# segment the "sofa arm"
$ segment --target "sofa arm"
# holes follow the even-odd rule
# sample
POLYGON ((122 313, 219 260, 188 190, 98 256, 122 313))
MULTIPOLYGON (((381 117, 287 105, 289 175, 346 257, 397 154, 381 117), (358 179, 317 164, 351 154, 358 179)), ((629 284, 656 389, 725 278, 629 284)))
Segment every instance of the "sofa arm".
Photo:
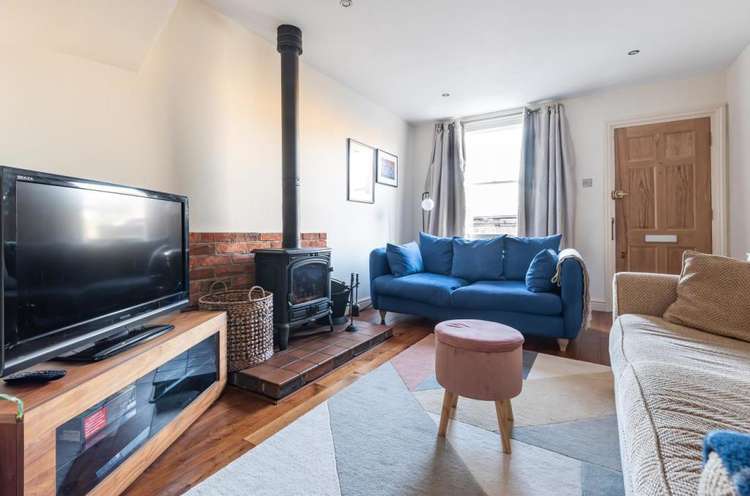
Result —
POLYGON ((584 316, 584 300, 587 296, 584 286, 585 282, 584 266, 579 254, 577 257, 572 257, 563 259, 559 268, 559 279, 565 335, 565 339, 575 339, 581 329, 584 316))
POLYGON ((680 275, 628 272, 616 273, 613 280, 613 320, 624 314, 641 314, 661 317, 671 303, 677 299, 677 285, 680 275))
POLYGON ((377 295, 375 289, 374 280, 378 277, 389 274, 391 273, 386 254, 386 249, 382 247, 381 248, 377 248, 371 251, 369 260, 370 280, 370 294, 372 303, 374 308, 378 309, 377 295))

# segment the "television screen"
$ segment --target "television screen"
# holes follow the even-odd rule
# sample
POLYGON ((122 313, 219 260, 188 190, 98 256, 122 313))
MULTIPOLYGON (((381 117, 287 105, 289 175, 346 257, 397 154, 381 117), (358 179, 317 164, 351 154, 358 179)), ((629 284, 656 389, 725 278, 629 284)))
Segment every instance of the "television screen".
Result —
POLYGON ((27 176, 12 181, 11 196, 4 195, 3 215, 4 239, 3 247, 5 266, 3 295, 4 303, 4 344, 6 365, 10 357, 37 352, 43 348, 64 346, 67 341, 93 331, 135 318, 151 309, 158 308, 174 300, 187 298, 187 259, 186 202, 183 197, 161 196, 135 189, 91 182, 27 176))

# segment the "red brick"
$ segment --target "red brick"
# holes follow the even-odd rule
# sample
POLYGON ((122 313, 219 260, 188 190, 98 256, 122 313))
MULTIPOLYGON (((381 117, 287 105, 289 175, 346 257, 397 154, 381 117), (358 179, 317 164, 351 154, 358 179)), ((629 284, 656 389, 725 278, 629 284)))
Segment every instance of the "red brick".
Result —
POLYGON ((317 233, 319 234, 319 238, 322 239, 327 239, 327 233, 317 233))
POLYGON ((189 235, 189 241, 192 243, 196 242, 200 242, 202 237, 202 233, 196 232, 191 232, 189 235))
POLYGON ((215 250, 217 254, 238 253, 246 253, 250 251, 246 243, 242 242, 238 242, 226 243, 222 242, 215 245, 215 250))
POLYGON ((212 279, 214 276, 214 269, 210 268, 197 268, 190 271, 189 276, 191 281, 195 281, 203 279, 212 279))
POLYGON ((254 282, 254 278, 249 275, 240 275, 232 277, 231 282, 231 286, 234 288, 249 288, 252 283, 254 282))
POLYGON ((236 264, 234 265, 228 265, 215 268, 215 274, 217 278, 224 276, 247 273, 250 271, 250 264, 236 264))
POLYGON ((192 256, 209 255, 213 254, 213 245, 204 243, 200 243, 196 244, 190 244, 190 255, 192 256))
POLYGON ((308 239, 310 240, 302 240, 301 245, 303 246, 301 247, 312 248, 319 248, 326 247, 326 244, 324 240, 312 239, 308 239))
POLYGON ((226 264, 231 262, 230 257, 209 255, 210 256, 198 256, 190 257, 190 268, 199 267, 206 267, 226 264))
POLYGON ((279 240, 275 241, 272 241, 270 247, 268 248, 281 248, 282 246, 282 242, 279 240))
POLYGON ((273 241, 281 241, 282 237, 282 233, 261 233, 260 235, 260 239, 262 240, 273 241))
POLYGON ((320 239, 319 238, 319 233, 302 233, 301 235, 301 239, 304 240, 320 239))
POLYGON ((239 263, 250 263, 254 261, 254 255, 252 254, 233 254, 232 257, 232 262, 236 264, 239 263))

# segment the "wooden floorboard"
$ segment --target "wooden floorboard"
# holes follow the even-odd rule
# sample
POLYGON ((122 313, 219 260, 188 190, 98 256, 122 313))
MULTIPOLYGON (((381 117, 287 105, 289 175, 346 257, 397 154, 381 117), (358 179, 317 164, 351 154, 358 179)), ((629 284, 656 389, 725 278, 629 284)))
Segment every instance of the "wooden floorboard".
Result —
MULTIPOLYGON (((229 386, 213 406, 178 439, 125 493, 130 496, 175 495, 183 493, 289 424, 342 389, 428 335, 432 330, 434 322, 419 318, 388 314, 388 324, 394 323, 394 336, 382 344, 319 379, 275 405, 248 392, 229 386)), ((590 326, 570 345, 565 353, 560 352, 555 339, 526 338, 525 349, 609 365, 608 340, 611 317, 608 313, 594 312, 590 326)), ((379 314, 373 310, 365 310, 360 319, 379 323, 379 314)))

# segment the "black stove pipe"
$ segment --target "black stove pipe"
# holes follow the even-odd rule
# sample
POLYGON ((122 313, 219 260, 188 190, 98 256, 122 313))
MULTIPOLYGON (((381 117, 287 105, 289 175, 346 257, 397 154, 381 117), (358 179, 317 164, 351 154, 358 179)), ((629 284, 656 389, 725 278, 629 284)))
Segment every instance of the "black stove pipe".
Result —
POLYGON ((299 137, 299 57, 302 53, 302 36, 301 31, 298 27, 290 25, 279 25, 277 31, 277 49, 281 56, 282 150, 282 220, 283 224, 282 248, 299 248, 299 211, 298 204, 299 182, 299 153, 298 149, 299 137))

